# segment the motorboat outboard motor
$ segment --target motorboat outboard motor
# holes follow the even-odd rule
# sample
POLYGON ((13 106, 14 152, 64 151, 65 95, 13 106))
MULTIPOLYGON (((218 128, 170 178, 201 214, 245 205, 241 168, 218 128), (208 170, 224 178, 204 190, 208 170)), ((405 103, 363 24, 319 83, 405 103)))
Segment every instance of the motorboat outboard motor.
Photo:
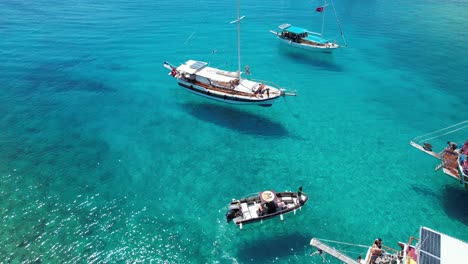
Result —
POLYGON ((231 209, 225 214, 226 218, 226 221, 229 222, 234 219, 238 215, 239 209, 231 209))
POLYGON ((230 204, 229 207, 229 211, 225 214, 226 218, 226 221, 229 222, 240 215, 241 215, 240 207, 239 204, 235 203, 237 204, 230 204))

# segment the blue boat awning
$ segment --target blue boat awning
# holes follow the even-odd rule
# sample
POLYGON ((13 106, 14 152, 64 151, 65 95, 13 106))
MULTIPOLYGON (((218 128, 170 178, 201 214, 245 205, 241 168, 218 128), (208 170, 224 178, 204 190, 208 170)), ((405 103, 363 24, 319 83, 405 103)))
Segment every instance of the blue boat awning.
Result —
POLYGON ((307 31, 306 29, 298 27, 292 26, 288 27, 283 30, 289 32, 296 34, 300 34, 308 32, 307 31))
POLYGON ((324 44, 328 42, 328 40, 321 37, 317 35, 307 34, 309 35, 305 38, 304 39, 312 41, 317 43, 324 44))

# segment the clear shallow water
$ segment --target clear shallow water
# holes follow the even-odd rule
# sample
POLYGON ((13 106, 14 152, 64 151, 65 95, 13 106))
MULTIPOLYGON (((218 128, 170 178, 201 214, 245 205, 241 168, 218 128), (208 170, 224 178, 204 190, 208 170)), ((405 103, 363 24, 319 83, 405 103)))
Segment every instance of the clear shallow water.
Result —
MULTIPOLYGON (((268 31, 287 21, 316 31, 320 26, 315 2, 294 3, 286 1, 243 4, 242 47, 243 64, 251 66, 252 78, 269 80, 299 92, 299 96, 278 101, 272 108, 244 107, 219 104, 182 91, 161 65, 166 60, 175 64, 191 59, 206 60, 214 66, 236 69, 236 28, 227 23, 235 18, 234 2, 200 1, 125 2, 109 1, 97 4, 92 1, 38 1, 31 3, 7 0, 0 3, 0 50, 2 57, 0 64, 0 121, 0 206, 1 210, 0 253, 4 262, 132 262, 145 261, 178 263, 321 262, 320 258, 310 257, 309 238, 315 237, 367 244, 379 235, 390 247, 416 233, 419 226, 424 225, 468 241, 468 209, 459 202, 468 200, 468 194, 451 179, 433 171, 438 162, 410 147, 408 143, 411 138, 467 119, 466 73, 467 66, 466 1, 391 1, 336 1, 336 7, 350 47, 332 54, 309 54, 281 46, 268 31), (248 226, 242 231, 224 223, 224 207, 230 199, 265 189, 294 190, 301 185, 312 197, 311 203, 296 215, 248 226)), ((331 22, 326 31, 331 38, 340 36, 331 22)), ((453 135, 462 141, 467 135, 453 135)))

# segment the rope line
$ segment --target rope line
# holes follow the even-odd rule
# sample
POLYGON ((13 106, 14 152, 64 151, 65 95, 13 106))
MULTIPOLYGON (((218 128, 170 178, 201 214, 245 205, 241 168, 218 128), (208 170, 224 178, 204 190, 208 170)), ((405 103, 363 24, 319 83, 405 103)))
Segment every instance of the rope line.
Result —
POLYGON ((330 242, 338 244, 341 244, 353 246, 366 248, 370 248, 369 247, 368 245, 364 245, 356 244, 349 243, 338 241, 323 239, 317 238, 318 240, 323 241, 330 242))
POLYGON ((416 137, 412 140, 415 141, 420 142, 429 140, 445 135, 458 131, 467 127, 468 127, 468 124, 455 130, 446 132, 443 134, 435 136, 428 138, 424 138, 447 130, 451 128, 459 126, 463 124, 468 123, 468 120, 466 120, 459 123, 443 128, 436 131, 432 132, 419 136, 416 137))
POLYGON ((335 16, 336 20, 340 30, 341 36, 345 45, 346 47, 347 45, 347 43, 345 38, 344 35, 341 25, 340 21, 339 21, 335 7, 333 0, 330 0, 331 4, 332 2, 333 9, 335 16))

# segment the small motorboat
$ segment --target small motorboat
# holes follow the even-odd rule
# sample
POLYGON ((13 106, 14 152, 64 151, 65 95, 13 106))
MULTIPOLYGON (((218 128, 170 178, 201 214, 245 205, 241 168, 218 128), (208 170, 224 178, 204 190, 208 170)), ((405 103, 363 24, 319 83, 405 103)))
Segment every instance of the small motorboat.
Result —
POLYGON ((308 202, 308 196, 300 188, 298 192, 277 192, 270 190, 266 190, 254 195, 244 198, 238 200, 234 199, 230 203, 227 213, 225 214, 227 222, 232 221, 242 229, 243 225, 269 219, 278 216, 283 220, 283 215, 287 213, 295 212, 308 202))

